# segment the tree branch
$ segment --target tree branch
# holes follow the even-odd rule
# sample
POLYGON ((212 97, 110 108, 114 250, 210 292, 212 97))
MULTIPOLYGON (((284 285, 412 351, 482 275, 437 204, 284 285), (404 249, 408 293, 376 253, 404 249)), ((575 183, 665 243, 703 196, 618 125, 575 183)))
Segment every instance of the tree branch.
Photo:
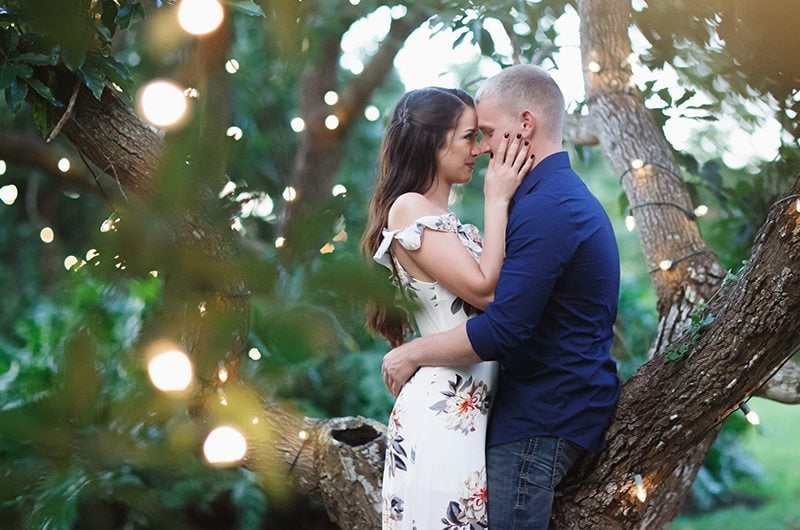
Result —
POLYGON ((800 366, 795 361, 789 360, 778 370, 766 384, 757 391, 755 395, 779 402, 789 404, 800 404, 800 366))

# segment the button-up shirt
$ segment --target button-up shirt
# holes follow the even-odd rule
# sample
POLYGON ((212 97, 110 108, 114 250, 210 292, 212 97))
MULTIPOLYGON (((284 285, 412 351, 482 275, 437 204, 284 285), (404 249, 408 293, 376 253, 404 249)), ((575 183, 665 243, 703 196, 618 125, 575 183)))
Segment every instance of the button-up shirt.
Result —
POLYGON ((590 451, 597 451, 605 447, 605 433, 619 396, 619 382, 615 363, 609 353, 617 311, 619 288, 619 255, 612 226, 603 207, 572 169, 566 152, 558 152, 544 159, 524 178, 513 198, 506 234, 506 255, 492 302, 483 314, 467 321, 467 334, 474 350, 483 360, 498 360, 501 365, 499 388, 493 408, 487 443, 491 446, 543 435, 563 437, 590 451))

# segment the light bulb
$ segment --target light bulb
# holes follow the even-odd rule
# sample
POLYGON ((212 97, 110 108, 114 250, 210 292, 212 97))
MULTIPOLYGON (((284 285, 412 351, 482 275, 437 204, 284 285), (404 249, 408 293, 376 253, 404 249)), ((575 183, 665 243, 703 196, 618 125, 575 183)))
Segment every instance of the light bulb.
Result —
POLYGON ((13 184, 10 184, 0 187, 0 201, 7 205, 13 205, 18 197, 18 188, 13 184))
POLYGON ((69 270, 78 263, 78 258, 73 255, 69 255, 65 258, 64 262, 64 266, 66 270, 69 270))
POLYGON ((331 242, 327 242, 324 246, 320 248, 320 253, 323 254, 329 254, 335 251, 335 247, 331 242))
POLYGON ((45 243, 52 243, 54 239, 54 230, 50 227, 43 227, 40 232, 40 239, 45 243))
POLYGON ((595 61, 592 61, 588 63, 588 70, 593 73, 599 73, 602 69, 600 65, 600 64, 595 61))
POLYGON ((194 35, 205 35, 217 29, 221 24, 224 18, 224 13, 222 5, 216 0, 182 0, 178 8, 178 21, 181 27, 187 32, 194 35))
POLYGON ((303 119, 299 117, 296 117, 291 120, 290 125, 291 127, 294 132, 302 132, 305 128, 305 123, 303 119))
POLYGON ((668 260, 664 260, 659 263, 659 268, 664 271, 667 271, 671 269, 673 265, 673 261, 666 259, 668 260))
POLYGON ((755 426, 760 424, 760 419, 757 413, 753 410, 750 407, 747 403, 742 403, 739 407, 744 414, 747 421, 751 424, 755 426))
POLYGON ((800 212, 800 200, 799 198, 796 202, 795 207, 796 210, 799 214, 800 212))
POLYGON ((291 186, 287 186, 282 193, 283 198, 288 202, 290 202, 294 201, 297 197, 297 192, 295 188, 291 186))
POLYGON ((248 355, 252 360, 258 360, 262 358, 262 354, 261 353, 257 348, 254 347, 249 350, 248 355))
POLYGON ((367 120, 372 122, 377 121, 380 117, 380 111, 377 107, 373 105, 368 105, 365 109, 364 113, 367 120))
POLYGON ((203 449, 203 453, 207 461, 211 464, 217 466, 221 466, 234 464, 242 459, 245 455, 247 451, 247 443, 245 438, 239 431, 232 427, 228 426, 220 426, 211 431, 204 442, 203 449))
POLYGON ((641 502, 645 502, 647 495, 646 489, 645 489, 642 476, 640 474, 636 474, 634 477, 636 496, 641 502))
POLYGON ((4 160, 0 160, 0 175, 4 175, 6 173, 7 169, 7 164, 4 160))
POLYGON ((148 364, 148 373, 152 383, 157 388, 165 392, 178 392, 186 390, 191 383, 193 376, 193 370, 191 362, 186 354, 179 350, 175 349, 171 349, 157 354, 152 357, 148 364))
POLYGON ((635 219, 632 215, 628 215, 625 220, 625 224, 626 228, 629 232, 633 231, 635 227, 635 219))
POLYGON ((240 67, 239 61, 235 59, 231 59, 226 62, 225 67, 226 71, 230 74, 234 74, 237 73, 240 67))
POLYGON ((694 209, 694 213, 697 217, 701 217, 705 216, 708 212, 709 210, 708 206, 704 205, 705 204, 700 204, 694 209))
POLYGON ((340 122, 339 121, 338 117, 334 115, 330 115, 326 117, 325 122, 325 126, 330 130, 334 130, 338 127, 340 122))
POLYGON ((285 245, 286 241, 286 237, 281 236, 276 239, 274 244, 276 248, 281 248, 285 245))
POLYGON ((158 127, 167 128, 178 124, 184 117, 188 107, 184 90, 174 83, 164 80, 154 80, 145 85, 138 93, 138 105, 140 112, 146 120, 158 127))
POLYGON ((640 169, 644 166, 644 162, 640 159, 633 159, 631 162, 631 166, 635 169, 640 169))
POLYGON ((60 158, 57 164, 58 169, 63 173, 65 173, 69 171, 71 166, 70 160, 67 158, 60 158))
POLYGON ((334 91, 329 91, 325 93, 323 98, 325 103, 329 105, 334 105, 338 102, 339 98, 338 94, 334 91))
POLYGON ((243 136, 243 132, 241 128, 237 126, 232 126, 227 129, 226 134, 227 136, 232 138, 236 141, 240 140, 243 136))
POLYGON ((344 195, 347 191, 346 187, 345 186, 340 184, 336 184, 332 189, 332 195, 335 196, 344 195))

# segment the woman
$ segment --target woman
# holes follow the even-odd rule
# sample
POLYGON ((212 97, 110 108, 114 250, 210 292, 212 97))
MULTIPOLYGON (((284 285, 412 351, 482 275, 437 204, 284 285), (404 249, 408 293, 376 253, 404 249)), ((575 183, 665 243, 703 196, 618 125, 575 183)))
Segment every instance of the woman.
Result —
MULTIPOLYGON (((509 200, 534 161, 515 138, 508 146, 508 135, 492 158, 485 179, 485 242, 474 226, 463 224, 447 209, 451 186, 469 182, 476 157, 482 151, 477 142, 477 121, 473 100, 462 90, 432 87, 408 92, 399 100, 384 136, 378 180, 362 245, 364 251, 391 270, 400 290, 416 301, 415 321, 421 335, 447 330, 464 321, 472 307, 483 309, 491 301, 504 255, 505 230, 509 200)), ((390 416, 383 486, 383 528, 431 529, 487 528, 486 485, 484 448, 486 427, 497 370, 496 362, 460 367, 422 367, 401 390, 390 416)), ((368 326, 388 339, 393 347, 402 343, 413 329, 407 315, 397 308, 375 306, 369 309, 368 326)))

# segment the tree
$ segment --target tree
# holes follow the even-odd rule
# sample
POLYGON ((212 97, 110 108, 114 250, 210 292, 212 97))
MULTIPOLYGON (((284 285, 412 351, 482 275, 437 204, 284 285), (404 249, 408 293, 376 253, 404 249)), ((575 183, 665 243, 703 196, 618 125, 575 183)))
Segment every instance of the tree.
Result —
MULTIPOLYGON (((659 328, 650 359, 625 386, 616 417, 609 431, 609 450, 570 478, 556 507, 554 525, 560 528, 603 528, 662 527, 673 518, 722 420, 762 387, 800 345, 800 331, 794 323, 800 301, 797 264, 800 251, 795 202, 800 193, 800 182, 796 182, 786 197, 776 201, 755 241, 752 256, 742 271, 729 274, 708 248, 697 229, 688 190, 680 178, 680 167, 638 89, 630 84, 630 5, 622 0, 608 2, 580 1, 582 48, 591 129, 621 181, 638 226, 642 246, 658 294, 659 328), (633 493, 637 473, 651 492, 647 502, 637 501, 633 493)), ((384 446, 381 426, 363 419, 303 420, 269 403, 261 417, 270 423, 276 438, 263 441, 254 454, 270 462, 277 449, 304 490, 322 494, 331 518, 347 529, 376 527, 380 471, 384 446)), ((230 243, 227 218, 211 190, 220 183, 220 162, 203 157, 202 149, 224 156, 203 142, 192 154, 210 163, 204 182, 179 209, 175 233, 167 238, 167 246, 179 242, 187 247, 181 259, 213 256, 228 273, 221 283, 218 268, 181 282, 189 289, 175 289, 176 301, 168 306, 174 315, 193 314, 188 320, 179 319, 183 342, 196 354, 204 373, 214 373, 218 357, 208 340, 227 353, 233 373, 245 341, 247 308, 237 296, 248 282, 239 265, 238 249, 230 243), (200 314, 191 309, 213 299, 200 314)), ((118 181, 122 189, 143 198, 149 211, 160 211, 161 193, 187 174, 175 170, 175 160, 196 138, 187 134, 168 138, 166 145, 109 89, 91 94, 93 76, 79 68, 57 69, 59 87, 68 87, 69 96, 55 95, 73 103, 62 129, 76 148, 118 181), (165 164, 177 173, 163 181, 158 167, 165 164)), ((33 87, 32 104, 46 110, 51 92, 39 79, 48 69, 28 73, 15 68, 11 101, 23 82, 33 87)), ((226 38, 224 31, 198 49, 199 63, 220 66, 226 38)), ((309 72, 303 87, 314 87, 317 102, 333 79, 331 71, 309 72), (309 85, 314 74, 326 79, 309 85)), ((315 123, 300 146, 323 132, 317 103, 307 103, 306 123, 315 123)), ((329 141, 317 139, 336 162, 344 137, 329 141)), ((202 125, 204 130, 220 132, 219 106, 202 125)), ((320 163, 301 146, 295 168, 320 163)), ((211 95, 222 93, 213 75, 206 76, 211 95)), ((346 26, 336 22, 331 42, 337 42, 346 26)), ((183 270, 181 260, 163 263, 166 270, 183 270)), ((195 406, 202 417, 202 399, 195 406)), ((259 457, 250 464, 259 469, 259 457)), ((165 253, 166 246, 152 246, 165 253)), ((320 53, 334 46, 325 44, 320 53)))

